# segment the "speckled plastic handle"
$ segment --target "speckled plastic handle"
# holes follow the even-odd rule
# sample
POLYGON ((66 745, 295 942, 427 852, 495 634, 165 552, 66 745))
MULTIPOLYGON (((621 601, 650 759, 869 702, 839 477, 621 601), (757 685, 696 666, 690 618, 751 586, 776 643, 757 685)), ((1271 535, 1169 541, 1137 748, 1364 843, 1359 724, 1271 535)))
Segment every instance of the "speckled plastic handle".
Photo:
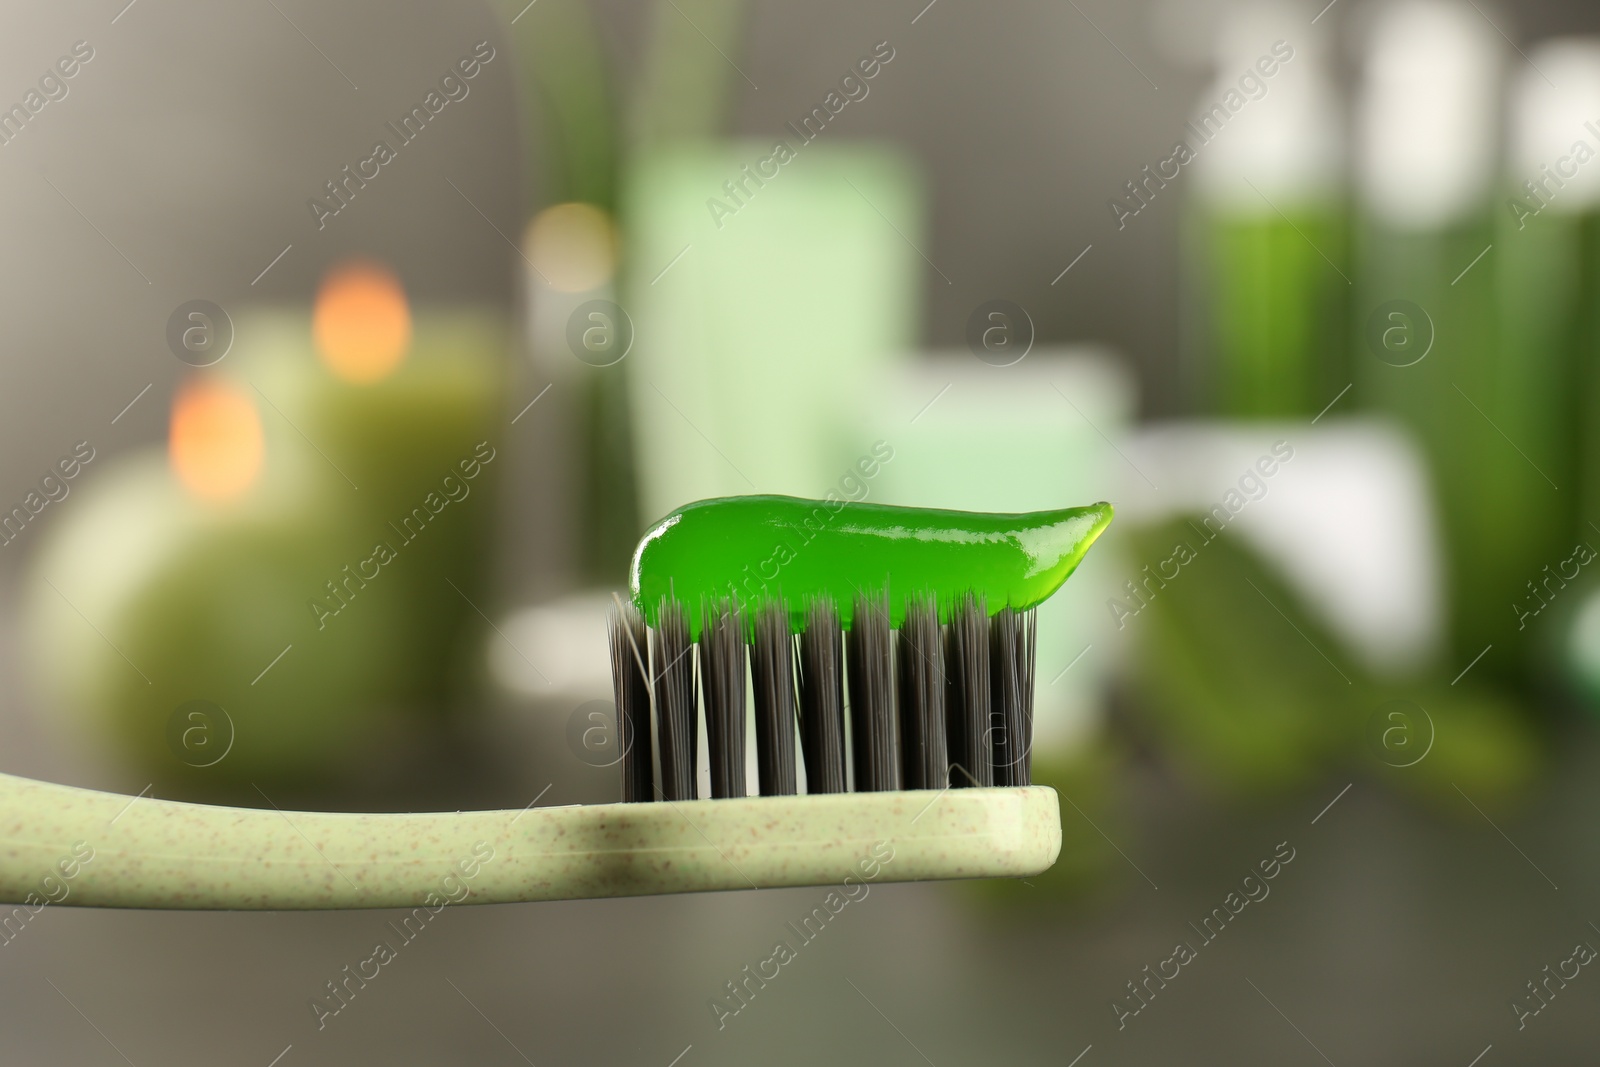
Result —
POLYGON ((0 902, 175 909, 343 909, 554 900, 774 887, 1032 875, 1049 868, 1060 851, 1060 820, 1056 792, 1046 787, 969 789, 548 807, 517 810, 411 814, 352 814, 243 809, 137 798, 0 775, 0 902))

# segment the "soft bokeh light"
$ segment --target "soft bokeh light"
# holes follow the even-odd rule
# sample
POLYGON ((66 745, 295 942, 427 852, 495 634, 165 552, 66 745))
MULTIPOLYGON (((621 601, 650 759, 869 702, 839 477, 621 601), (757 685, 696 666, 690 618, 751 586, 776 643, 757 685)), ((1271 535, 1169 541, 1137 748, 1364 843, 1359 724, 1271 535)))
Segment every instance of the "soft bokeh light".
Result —
POLYGON ((173 402, 169 438, 169 456, 174 470, 185 487, 197 497, 214 501, 232 500, 246 491, 259 477, 264 461, 264 444, 260 416, 252 397, 238 386, 209 376, 194 378, 180 389, 173 402))
POLYGON ((320 359, 339 377, 355 384, 369 384, 382 380, 397 368, 407 354, 412 338, 411 314, 404 289, 398 276, 385 265, 369 262, 354 262, 337 266, 326 275, 316 297, 312 332, 320 359))
POLYGON ((529 223, 525 243, 529 259, 552 288, 565 292, 584 292, 598 288, 611 280, 617 265, 617 244, 615 227, 609 214, 592 204, 571 201, 545 208, 529 223))

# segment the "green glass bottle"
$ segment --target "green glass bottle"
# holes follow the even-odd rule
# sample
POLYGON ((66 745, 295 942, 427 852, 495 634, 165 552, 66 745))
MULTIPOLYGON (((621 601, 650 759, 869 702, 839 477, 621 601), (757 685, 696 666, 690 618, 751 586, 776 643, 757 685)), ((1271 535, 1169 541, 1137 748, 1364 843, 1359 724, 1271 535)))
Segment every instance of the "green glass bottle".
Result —
POLYGON ((1557 461, 1561 448, 1560 417, 1537 398, 1561 380, 1512 356, 1500 315, 1500 287, 1508 277, 1508 258, 1492 213, 1503 43, 1492 27, 1468 6, 1403 3, 1385 9, 1374 23, 1361 104, 1362 149, 1360 163, 1365 215, 1359 234, 1354 382, 1358 404, 1393 418, 1413 434, 1431 471, 1441 529, 1447 594, 1449 663, 1464 665, 1493 646, 1474 672, 1513 683, 1521 676, 1524 641, 1511 606, 1549 557, 1551 528, 1559 528, 1557 461))
POLYGON ((1575 552, 1580 541, 1600 546, 1600 535, 1583 520, 1595 518, 1600 502, 1600 438, 1582 416, 1594 396, 1600 288, 1600 114, 1600 45, 1583 39, 1555 39, 1533 50, 1532 61, 1540 67, 1520 75, 1513 95, 1511 156, 1496 248, 1505 252, 1499 282, 1504 370, 1496 384, 1504 402, 1528 414, 1516 431, 1530 464, 1524 468, 1537 492, 1524 519, 1543 537, 1544 549, 1508 610, 1517 621, 1517 635, 1542 655, 1554 641, 1543 633, 1555 621, 1571 618, 1578 598, 1570 584, 1593 585, 1593 575, 1575 561, 1594 551, 1575 552), (1568 601, 1558 612, 1546 611, 1558 598, 1568 601), (1562 488, 1552 491, 1545 478, 1562 488))
POLYGON ((1189 302, 1201 323, 1200 340, 1210 372, 1209 408, 1223 415, 1244 418, 1314 416, 1346 386, 1343 333, 1349 290, 1342 191, 1338 178, 1342 153, 1338 105, 1317 42, 1276 23, 1269 12, 1248 8, 1237 11, 1219 36, 1218 79, 1201 97, 1202 116, 1186 127, 1196 151, 1194 187, 1184 226, 1189 302), (1204 110, 1215 101, 1238 103, 1239 109, 1223 128, 1213 129, 1218 112, 1204 110))

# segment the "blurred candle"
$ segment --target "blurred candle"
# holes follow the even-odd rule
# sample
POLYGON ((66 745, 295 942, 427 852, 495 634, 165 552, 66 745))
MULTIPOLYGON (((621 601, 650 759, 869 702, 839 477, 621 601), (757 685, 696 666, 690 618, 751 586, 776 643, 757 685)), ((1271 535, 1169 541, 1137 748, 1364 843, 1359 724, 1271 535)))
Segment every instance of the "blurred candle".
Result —
MULTIPOLYGON (((337 271, 324 286, 313 317, 279 311, 241 317, 232 374, 255 390, 261 400, 269 450, 283 463, 283 476, 368 531, 362 559, 383 542, 405 557, 381 580, 407 586, 408 670, 415 679, 415 702, 442 705, 447 699, 447 658, 484 597, 503 439, 508 325, 501 314, 468 307, 405 309, 403 294, 370 276, 355 279, 370 290, 353 297, 337 271), (339 313, 374 319, 373 335, 388 345, 360 340, 341 350, 337 340, 351 325, 336 321, 339 313)), ((353 602, 349 614, 358 617, 366 612, 353 602)), ((337 599, 325 598, 326 608, 339 608, 337 599)))
POLYGON ((262 484, 229 501, 207 500, 190 491, 164 455, 151 452, 124 458, 89 483, 42 548, 27 606, 28 641, 59 726, 145 783, 154 779, 159 790, 249 797, 248 786, 347 775, 363 750, 375 761, 407 700, 407 665, 396 661, 407 644, 407 599, 402 583, 371 583, 364 615, 321 628, 305 604, 364 553, 365 525, 309 496, 262 484), (180 709, 198 700, 204 710, 191 720, 180 709))
POLYGON ((296 477, 341 483, 355 505, 385 513, 409 508, 481 440, 499 435, 509 338, 504 317, 485 309, 457 306, 411 310, 397 278, 373 265, 357 264, 332 271, 320 290, 312 316, 281 310, 244 314, 227 372, 256 392, 264 403, 263 419, 269 441, 281 453, 306 463, 296 477))
POLYGON ((167 457, 134 456, 89 486, 46 550, 32 602, 40 651, 61 703, 144 775, 196 790, 250 782, 350 776, 451 708, 463 638, 484 603, 500 455, 507 328, 502 316, 468 308, 411 310, 394 276, 369 264, 331 274, 313 311, 242 312, 229 361, 182 386, 175 399, 167 457), (221 709, 235 735, 225 759, 202 766, 166 732, 177 709, 194 700, 221 709))

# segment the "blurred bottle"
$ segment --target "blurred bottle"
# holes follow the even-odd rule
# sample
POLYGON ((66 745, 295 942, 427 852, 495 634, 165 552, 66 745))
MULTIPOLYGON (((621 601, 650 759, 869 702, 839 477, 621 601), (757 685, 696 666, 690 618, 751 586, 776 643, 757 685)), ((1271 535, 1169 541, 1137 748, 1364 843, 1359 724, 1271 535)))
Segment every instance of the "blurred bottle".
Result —
POLYGON ((1570 584, 1593 586, 1595 577, 1577 560, 1567 563, 1581 542, 1600 547, 1600 533, 1586 523, 1600 513, 1600 434, 1581 417, 1600 383, 1594 372, 1600 336, 1600 79, 1600 40, 1567 38, 1546 42, 1529 54, 1530 66, 1519 78, 1513 95, 1511 148, 1505 209, 1500 215, 1498 245, 1505 255, 1498 283, 1502 317, 1504 374, 1498 386, 1505 400, 1543 416, 1537 422, 1543 432, 1523 447, 1561 489, 1558 493, 1533 475, 1542 510, 1529 518, 1548 526, 1548 551, 1537 572, 1528 575, 1516 613, 1520 632, 1553 632, 1553 622, 1570 618, 1574 603, 1548 612, 1570 584))
MULTIPOLYGON (((518 249, 532 381, 512 383, 520 398, 511 409, 524 415, 514 430, 522 442, 509 458, 508 475, 525 489, 506 500, 522 554, 509 578, 541 596, 563 593, 587 581, 613 582, 625 565, 639 530, 623 364, 627 345, 593 344, 575 349, 566 337, 569 321, 603 322, 587 337, 632 340, 614 276, 619 252, 617 198, 624 153, 623 96, 610 68, 594 13, 584 4, 529 6, 525 0, 496 1, 517 63, 529 218, 518 249), (534 409, 522 406, 547 387, 554 391, 534 409)), ((689 13, 668 12, 725 40, 725 26, 691 4, 689 13)), ((673 99, 692 120, 705 108, 673 99)))
POLYGON ((1195 189, 1186 225, 1186 263, 1204 320, 1204 347, 1211 357, 1213 409, 1235 417, 1274 417, 1315 414, 1346 385, 1343 333, 1349 284, 1338 265, 1345 261, 1345 216, 1340 178, 1342 155, 1341 117, 1318 38, 1297 32, 1302 13, 1277 4, 1258 4, 1234 10, 1216 40, 1217 80, 1204 94, 1185 138, 1195 149, 1195 189))
POLYGON ((1524 403, 1544 405, 1561 448, 1545 470, 1564 489, 1557 495, 1561 536, 1545 566, 1528 582, 1517 613, 1535 638, 1541 661, 1561 654, 1591 701, 1600 690, 1600 598, 1595 595, 1600 512, 1600 430, 1582 416, 1597 398, 1600 297, 1600 38, 1566 38, 1549 41, 1530 51, 1530 67, 1518 82, 1512 111, 1513 133, 1505 208, 1499 220, 1507 270, 1501 285, 1506 357, 1526 370, 1524 403))
POLYGON ((616 279, 622 240, 615 215, 597 203, 573 201, 546 206, 529 222, 522 241, 528 350, 535 377, 527 395, 535 398, 548 385, 560 400, 524 410, 529 416, 520 430, 533 438, 542 461, 529 473, 539 491, 513 502, 543 549, 533 563, 535 590, 545 596, 587 582, 615 583, 625 568, 639 530, 635 493, 630 420, 626 408, 625 362, 634 334, 616 279))
POLYGON ((1358 402, 1392 416, 1415 435, 1432 469, 1443 532, 1451 662, 1464 664, 1493 645, 1476 672, 1511 679, 1520 672, 1523 641, 1513 607, 1549 558, 1557 494, 1548 474, 1561 447, 1560 418, 1546 405, 1531 401, 1534 376, 1503 349, 1495 310, 1496 278, 1505 272, 1504 251, 1491 248, 1498 235, 1493 200, 1503 43, 1493 24, 1472 6, 1438 0, 1416 0, 1373 9, 1359 106, 1360 150, 1358 165, 1364 213, 1359 230, 1354 380, 1358 402))

